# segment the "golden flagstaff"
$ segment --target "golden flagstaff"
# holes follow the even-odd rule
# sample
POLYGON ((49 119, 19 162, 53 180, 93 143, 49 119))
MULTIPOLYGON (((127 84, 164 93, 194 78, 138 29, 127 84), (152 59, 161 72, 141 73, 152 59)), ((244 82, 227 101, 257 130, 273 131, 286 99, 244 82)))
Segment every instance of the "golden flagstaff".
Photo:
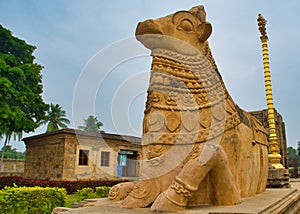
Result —
POLYGON ((259 14, 257 19, 259 30, 261 34, 260 38, 262 43, 263 60, 264 70, 265 86, 267 105, 268 109, 268 113, 269 135, 269 141, 270 149, 269 160, 272 165, 276 168, 284 168, 282 164, 281 163, 281 156, 279 152, 279 148, 278 141, 276 133, 276 128, 274 112, 273 101, 272 90, 271 79, 269 63, 268 44, 267 45, 268 38, 266 30, 266 20, 261 16, 263 15, 259 14))

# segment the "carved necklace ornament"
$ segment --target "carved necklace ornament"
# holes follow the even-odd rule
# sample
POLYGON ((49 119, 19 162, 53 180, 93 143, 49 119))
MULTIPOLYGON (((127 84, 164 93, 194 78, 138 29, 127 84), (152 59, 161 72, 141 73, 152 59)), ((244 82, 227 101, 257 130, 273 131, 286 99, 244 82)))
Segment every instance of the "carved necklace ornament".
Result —
POLYGON ((142 139, 144 161, 142 176, 149 178, 157 176, 164 173, 165 169, 178 165, 171 161, 173 156, 181 149, 176 147, 182 145, 186 146, 177 157, 176 161, 184 163, 183 160, 187 160, 192 157, 194 153, 199 153, 199 145, 222 135, 224 131, 235 127, 241 123, 241 119, 236 110, 236 106, 228 94, 227 91, 211 63, 205 56, 199 54, 193 57, 162 49, 155 49, 152 53, 153 61, 145 113, 144 118, 144 133, 142 139))
MULTIPOLYGON (((235 127, 240 123, 240 119, 236 111, 233 103, 228 97, 227 92, 215 71, 206 57, 200 54, 193 57, 162 49, 155 49, 152 53, 153 59, 149 90, 146 105, 144 124, 144 135, 142 141, 143 145, 159 144, 168 145, 194 143, 200 143, 220 135, 224 130, 223 125, 226 130, 235 127), (190 141, 192 137, 193 141, 190 141)), ((150 155, 152 158, 158 155, 150 155)), ((162 152, 156 153, 161 154, 162 152)))

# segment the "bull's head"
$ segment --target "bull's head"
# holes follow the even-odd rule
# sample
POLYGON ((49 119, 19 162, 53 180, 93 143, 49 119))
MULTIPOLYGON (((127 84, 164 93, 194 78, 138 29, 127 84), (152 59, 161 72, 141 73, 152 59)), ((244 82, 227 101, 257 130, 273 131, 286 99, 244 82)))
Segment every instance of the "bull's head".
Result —
POLYGON ((161 48, 170 50, 189 55, 194 55, 200 52, 203 53, 205 46, 206 41, 211 34, 212 30, 212 27, 210 23, 206 22, 206 14, 203 6, 197 6, 199 7, 194 7, 188 11, 180 11, 162 18, 154 20, 147 20, 138 24, 136 31, 136 38, 146 47, 152 50, 157 48, 161 48))

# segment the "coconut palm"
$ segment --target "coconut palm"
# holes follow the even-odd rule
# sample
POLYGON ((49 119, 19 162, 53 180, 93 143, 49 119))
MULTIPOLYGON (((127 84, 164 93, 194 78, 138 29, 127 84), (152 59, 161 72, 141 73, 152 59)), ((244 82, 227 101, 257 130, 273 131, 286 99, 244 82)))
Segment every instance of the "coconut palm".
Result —
POLYGON ((46 119, 45 119, 40 123, 43 124, 48 124, 47 127, 46 132, 50 132, 65 128, 67 128, 67 124, 71 124, 70 123, 69 119, 66 118, 66 111, 62 109, 62 107, 57 104, 55 105, 51 103, 50 106, 50 107, 46 114, 46 119))
POLYGON ((99 133, 99 132, 103 133, 105 131, 101 130, 101 128, 103 125, 103 123, 99 121, 98 122, 98 118, 91 115, 86 119, 84 119, 84 126, 79 126, 78 128, 82 130, 91 132, 95 132, 99 133))

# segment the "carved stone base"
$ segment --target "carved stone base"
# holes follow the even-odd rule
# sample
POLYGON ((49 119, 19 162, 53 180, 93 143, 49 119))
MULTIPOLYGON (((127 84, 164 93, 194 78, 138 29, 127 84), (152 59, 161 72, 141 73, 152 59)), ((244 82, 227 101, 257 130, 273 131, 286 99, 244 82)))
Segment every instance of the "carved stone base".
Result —
POLYGON ((289 174, 288 169, 269 169, 268 174, 267 187, 270 188, 276 188, 280 187, 281 188, 283 187, 288 188, 290 187, 289 174))

